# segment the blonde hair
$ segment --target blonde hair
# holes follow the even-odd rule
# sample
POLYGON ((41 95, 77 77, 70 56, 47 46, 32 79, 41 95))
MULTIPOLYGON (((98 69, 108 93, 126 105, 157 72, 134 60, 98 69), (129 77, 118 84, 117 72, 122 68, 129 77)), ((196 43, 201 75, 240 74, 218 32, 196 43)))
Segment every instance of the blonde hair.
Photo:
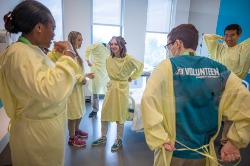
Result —
POLYGON ((76 55, 78 58, 77 59, 80 65, 83 67, 83 61, 81 57, 79 55, 76 49, 77 49, 77 44, 76 43, 78 35, 82 35, 81 36, 83 35, 79 32, 75 31, 71 31, 68 35, 68 40, 71 44, 73 48, 73 49, 76 53, 76 55))

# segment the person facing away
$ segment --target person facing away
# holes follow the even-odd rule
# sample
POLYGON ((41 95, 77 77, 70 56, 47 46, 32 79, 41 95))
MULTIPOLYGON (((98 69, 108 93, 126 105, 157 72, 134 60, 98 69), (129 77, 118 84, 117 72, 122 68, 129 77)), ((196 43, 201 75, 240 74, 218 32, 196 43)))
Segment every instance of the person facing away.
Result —
MULTIPOLYGON (((69 136, 68 145, 70 145, 78 147, 82 147, 86 145, 86 141, 82 140, 82 138, 86 138, 88 137, 88 133, 83 131, 79 128, 81 120, 85 113, 86 113, 85 100, 84 86, 87 82, 86 77, 93 79, 94 75, 93 73, 87 73, 85 74, 84 70, 83 61, 79 54, 78 55, 77 49, 81 48, 83 38, 81 33, 76 31, 71 31, 68 35, 68 40, 71 44, 75 53, 76 53, 75 61, 78 65, 79 66, 76 74, 76 81, 72 94, 69 96, 67 101, 68 107, 67 113, 68 123, 69 136)), ((48 55, 53 61, 57 61, 61 56, 60 54, 48 54, 48 55)))
MULTIPOLYGON (((237 43, 242 34, 242 29, 240 25, 236 24, 230 24, 225 28, 224 33, 224 37, 214 34, 206 34, 204 35, 204 39, 210 55, 210 58, 219 62, 225 65, 229 70, 233 71, 236 75, 242 79, 244 79, 246 76, 250 68, 250 38, 247 39, 241 43, 237 43), (225 42, 222 43, 218 42, 221 40, 225 42)), ((232 124, 232 122, 227 120, 224 116, 223 118, 223 127, 222 132, 221 145, 218 151, 219 155, 223 145, 227 142, 227 134, 229 129, 232 124)))
POLYGON ((107 85, 107 91, 105 95, 102 107, 101 118, 101 132, 102 136, 98 139, 92 143, 92 146, 97 146, 103 143, 106 143, 107 140, 108 122, 117 122, 117 138, 115 142, 111 148, 111 151, 115 151, 119 149, 122 145, 123 132, 124 128, 124 124, 129 115, 128 111, 129 107, 129 82, 136 79, 141 76, 144 67, 143 63, 131 56, 132 55, 127 54, 126 43, 123 37, 119 36, 113 36, 109 42, 111 54, 108 58, 107 56, 106 65, 107 70, 110 80, 107 85))
POLYGON ((76 80, 76 73, 78 69, 78 65, 74 61, 74 53, 71 45, 68 41, 54 42, 54 47, 57 53, 64 54, 56 63, 52 62, 40 48, 49 48, 54 37, 55 23, 54 19, 49 9, 42 4, 36 1, 23 1, 16 6, 13 11, 8 13, 4 16, 5 28, 9 33, 22 33, 17 42, 10 45, 0 56, 0 97, 3 103, 5 111, 10 118, 10 138, 9 142, 11 151, 12 165, 17 166, 30 165, 43 166, 47 165, 64 166, 65 140, 67 113, 66 115, 67 104, 66 100, 72 91, 76 80))
POLYGON ((194 56, 198 41, 198 32, 194 25, 190 24, 181 24, 171 30, 167 38, 168 43, 165 47, 173 57, 162 61, 153 72, 148 81, 142 98, 141 105, 142 114, 146 141, 150 149, 155 151, 154 156, 154 166, 164 166, 187 166, 191 165, 200 166, 217 166, 218 164, 214 147, 214 141, 220 129, 222 114, 230 120, 234 121, 228 133, 227 137, 229 141, 223 146, 221 156, 222 160, 227 162, 239 159, 240 155, 239 148, 245 147, 249 144, 250 136, 249 129, 250 131, 250 102, 250 94, 239 78, 220 63, 208 58, 200 56, 194 56))
POLYGON ((88 46, 85 50, 85 59, 87 62, 91 72, 95 73, 95 78, 91 80, 89 80, 88 88, 93 94, 93 98, 92 111, 89 115, 90 118, 96 116, 99 109, 99 94, 105 94, 106 90, 106 86, 109 79, 108 74, 106 68, 106 59, 110 54, 110 48, 109 44, 105 43, 98 42, 88 46), (92 64, 90 61, 90 57, 92 57, 92 64))

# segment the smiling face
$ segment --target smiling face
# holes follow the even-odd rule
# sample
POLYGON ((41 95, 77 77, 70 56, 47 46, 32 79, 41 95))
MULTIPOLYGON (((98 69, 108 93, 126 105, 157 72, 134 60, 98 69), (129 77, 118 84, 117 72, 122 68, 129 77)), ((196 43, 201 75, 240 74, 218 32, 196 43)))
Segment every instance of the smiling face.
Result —
POLYGON ((120 57, 119 52, 120 54, 120 49, 118 44, 116 40, 117 39, 112 39, 114 40, 111 40, 110 48, 113 53, 114 53, 116 57, 120 57))
POLYGON ((226 30, 224 36, 224 40, 228 46, 229 47, 233 47, 238 44, 238 40, 241 36, 241 34, 239 35, 237 34, 237 30, 226 30))

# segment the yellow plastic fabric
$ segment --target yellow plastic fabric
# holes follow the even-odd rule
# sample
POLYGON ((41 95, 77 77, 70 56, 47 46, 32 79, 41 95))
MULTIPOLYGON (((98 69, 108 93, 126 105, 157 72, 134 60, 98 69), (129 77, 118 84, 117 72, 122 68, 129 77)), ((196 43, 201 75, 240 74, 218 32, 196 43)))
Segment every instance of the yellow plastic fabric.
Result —
MULTIPOLYGON (((151 150, 154 150, 154 166, 169 166, 172 158, 172 152, 164 150, 163 145, 170 141, 174 143, 176 138, 175 119, 175 99, 173 85, 172 67, 169 59, 166 59, 157 66, 148 80, 147 85, 142 98, 142 102, 141 106, 143 121, 145 135, 147 144, 151 150)), ((206 155, 206 166, 217 166, 216 158, 216 154, 214 150, 214 145, 213 143, 219 131, 223 113, 227 118, 236 122, 231 128, 228 135, 228 138, 239 147, 245 147, 249 142, 250 130, 250 110, 249 112, 250 104, 250 95, 247 89, 241 84, 241 80, 233 73, 231 73, 226 84, 225 90, 222 96, 219 107, 218 130, 215 136, 211 140, 208 146, 210 150, 206 155)))
POLYGON ((87 47, 85 51, 85 61, 90 60, 90 55, 92 58, 92 65, 90 69, 91 72, 95 74, 95 77, 88 82, 88 88, 92 93, 97 94, 105 94, 106 90, 106 87, 109 80, 108 74, 106 68, 106 60, 107 58, 110 54, 110 50, 101 43, 99 41, 98 43, 94 43, 94 44, 87 47))
POLYGON ((66 122, 66 111, 67 107, 66 103, 66 99, 72 91, 76 80, 75 73, 78 67, 76 63, 69 57, 63 56, 55 64, 36 46, 18 42, 13 44, 0 55, 0 93, 7 115, 11 118, 10 133, 10 144, 12 160, 12 165, 27 165, 46 166, 48 165, 63 166, 64 162, 66 122))
MULTIPOLYGON (((73 120, 82 118, 82 117, 86 112, 85 101, 85 97, 84 86, 82 83, 82 82, 86 77, 86 73, 85 75, 84 69, 79 63, 77 59, 79 57, 75 57, 74 61, 78 64, 78 67, 76 71, 76 82, 74 86, 74 88, 71 94, 68 98, 67 103, 68 104, 67 111, 67 115, 68 119, 73 120)), ((53 49, 52 52, 47 54, 51 60, 52 60, 55 62, 60 59, 60 57, 63 55, 56 53, 53 49)))
POLYGON ((226 43, 225 42, 221 43, 217 41, 222 39, 222 37, 214 34, 205 34, 204 37, 205 42, 209 52, 211 58, 225 65, 228 69, 233 71, 236 75, 242 79, 244 79, 246 76, 250 68, 250 38, 249 38, 233 47, 228 47, 226 43))
POLYGON ((129 101, 129 83, 128 81, 129 77, 133 79, 134 80, 141 76, 144 67, 143 63, 138 60, 127 54, 124 58, 112 58, 110 55, 107 59, 107 63, 106 64, 107 70, 110 80, 107 85, 107 91, 103 102, 102 111, 102 115, 101 120, 104 121, 109 121, 113 122, 117 121, 121 124, 122 124, 126 121, 128 117, 129 101))

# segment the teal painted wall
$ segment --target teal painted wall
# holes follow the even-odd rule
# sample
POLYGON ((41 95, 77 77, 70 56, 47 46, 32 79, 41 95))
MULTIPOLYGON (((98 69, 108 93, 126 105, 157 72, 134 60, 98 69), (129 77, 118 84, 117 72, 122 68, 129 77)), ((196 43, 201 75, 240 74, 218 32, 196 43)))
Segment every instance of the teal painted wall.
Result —
POLYGON ((242 36, 239 40, 239 42, 240 42, 250 37, 250 0, 221 0, 219 11, 218 20, 216 30, 216 34, 223 36, 224 34, 224 30, 227 25, 235 23, 240 25, 241 26, 243 31, 242 36))
POLYGON ((1 100, 0 101, 0 108, 3 106, 1 100))

